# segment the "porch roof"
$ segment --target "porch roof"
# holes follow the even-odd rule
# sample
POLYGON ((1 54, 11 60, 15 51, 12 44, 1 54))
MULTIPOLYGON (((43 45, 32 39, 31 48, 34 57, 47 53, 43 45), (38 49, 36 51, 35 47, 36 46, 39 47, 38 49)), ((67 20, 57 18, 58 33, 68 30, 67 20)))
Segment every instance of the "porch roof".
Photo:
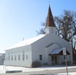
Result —
MULTIPOLYGON (((59 49, 55 49, 50 52, 49 55, 63 55, 63 48, 57 48, 59 49)), ((66 50, 66 54, 69 55, 71 54, 66 50)))

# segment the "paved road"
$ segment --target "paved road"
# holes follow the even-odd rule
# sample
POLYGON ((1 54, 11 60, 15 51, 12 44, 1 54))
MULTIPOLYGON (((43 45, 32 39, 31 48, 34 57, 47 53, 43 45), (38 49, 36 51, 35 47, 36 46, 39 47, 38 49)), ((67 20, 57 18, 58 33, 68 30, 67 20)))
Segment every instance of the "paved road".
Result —
MULTIPOLYGON (((18 73, 6 74, 0 74, 1 75, 26 75, 33 74, 31 75, 35 74, 33 75, 43 74, 41 75, 45 74, 43 75, 49 75, 47 74, 52 75, 50 74, 54 75, 55 74, 56 75, 58 73, 66 73, 66 69, 56 69, 54 70, 48 70, 40 71, 30 72, 18 73)), ((70 68, 69 67, 68 72, 76 72, 76 68, 70 68)))

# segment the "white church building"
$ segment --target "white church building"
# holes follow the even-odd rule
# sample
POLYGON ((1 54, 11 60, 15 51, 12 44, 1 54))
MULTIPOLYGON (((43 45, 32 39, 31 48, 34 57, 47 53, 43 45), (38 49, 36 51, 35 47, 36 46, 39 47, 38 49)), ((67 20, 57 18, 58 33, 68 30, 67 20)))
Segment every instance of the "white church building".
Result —
POLYGON ((72 48, 71 44, 56 34, 56 26, 55 26, 51 10, 50 6, 49 5, 48 13, 46 21, 46 30, 45 32, 47 33, 43 34, 40 34, 40 35, 30 39, 26 40, 24 40, 18 43, 12 47, 6 50, 5 51, 5 63, 3 64, 7 65, 20 66, 31 67, 32 63, 32 62, 37 61, 39 61, 42 65, 45 64, 51 65, 54 64, 63 64, 65 59, 64 55, 63 54, 63 50, 65 47, 67 56, 67 60, 71 65, 73 61, 72 54, 72 48))

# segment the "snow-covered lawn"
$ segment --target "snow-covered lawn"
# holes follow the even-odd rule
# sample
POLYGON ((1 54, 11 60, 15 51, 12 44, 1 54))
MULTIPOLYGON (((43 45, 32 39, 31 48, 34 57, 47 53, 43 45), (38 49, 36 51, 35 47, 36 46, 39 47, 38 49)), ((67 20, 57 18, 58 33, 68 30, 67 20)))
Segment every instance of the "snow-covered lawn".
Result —
MULTIPOLYGON (((51 70, 62 69, 67 69, 64 67, 57 67, 59 66, 55 67, 57 66, 53 67, 43 67, 35 68, 31 68, 19 67, 10 66, 0 65, 0 74, 3 73, 5 73, 5 71, 9 71, 18 70, 22 70, 22 72, 28 72, 41 71, 51 70)), ((76 72, 72 72, 74 73, 69 73, 69 75, 76 75, 76 72)), ((54 74, 57 75, 68 75, 65 73, 60 74, 62 73, 60 73, 58 74, 54 74)), ((70 66, 67 68, 76 68, 76 66, 70 66)))
MULTIPOLYGON (((59 74, 55 74, 58 75, 67 75, 66 73, 57 73, 59 74)), ((76 72, 74 72, 72 73, 67 74, 69 75, 76 75, 76 72)))

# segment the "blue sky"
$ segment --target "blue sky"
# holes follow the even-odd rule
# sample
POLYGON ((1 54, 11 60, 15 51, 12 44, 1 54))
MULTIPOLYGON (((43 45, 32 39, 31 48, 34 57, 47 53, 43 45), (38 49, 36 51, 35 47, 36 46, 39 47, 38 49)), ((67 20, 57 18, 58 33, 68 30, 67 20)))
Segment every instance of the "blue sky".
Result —
POLYGON ((46 21, 47 14, 48 10, 48 6, 50 3, 51 9, 54 17, 55 16, 59 16, 62 12, 63 14, 63 11, 64 9, 69 10, 76 11, 76 0, 50 0, 50 2, 49 4, 49 0, 0 0, 0 53, 3 53, 5 49, 19 42, 20 40, 21 42, 23 38, 26 39, 31 38, 35 36, 37 36, 37 32, 35 32, 41 28, 41 23, 46 21))

